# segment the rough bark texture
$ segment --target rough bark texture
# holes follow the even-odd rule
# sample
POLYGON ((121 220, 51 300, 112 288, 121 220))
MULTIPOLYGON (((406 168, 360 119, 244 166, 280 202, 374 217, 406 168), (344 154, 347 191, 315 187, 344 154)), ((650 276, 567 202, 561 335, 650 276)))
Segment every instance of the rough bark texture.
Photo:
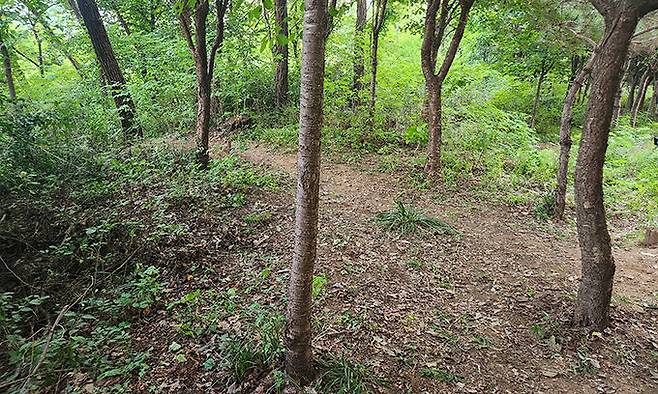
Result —
POLYGON ((275 17, 277 28, 277 33, 276 44, 274 47, 274 53, 276 61, 275 82, 275 105, 280 108, 285 106, 288 102, 289 79, 288 76, 289 57, 288 40, 288 23, 287 0, 275 0, 275 17))
POLYGON ((365 74, 364 55, 363 39, 367 16, 367 0, 357 0, 356 19, 354 41, 353 80, 352 88, 353 92, 352 100, 352 107, 356 107, 360 105, 360 95, 363 88, 363 78, 365 74))
POLYGON ((575 172, 575 193, 577 220, 577 229, 582 261, 582 277, 578 292, 573 323, 591 330, 603 330, 609 325, 609 309, 615 266, 611 251, 610 238, 607 228, 603 198, 602 178, 615 94, 619 86, 630 41, 639 19, 648 12, 658 8, 658 0, 647 0, 643 1, 627 0, 614 2, 606 0, 592 0, 593 4, 604 17, 606 26, 603 38, 593 64, 592 79, 592 93, 589 98, 575 172))
POLYGON ((429 133, 427 171, 433 177, 440 178, 441 170, 440 156, 441 152, 442 129, 441 120, 442 116, 441 101, 442 85, 454 60, 466 27, 468 16, 474 0, 451 1, 447 0, 432 0, 427 3, 423 39, 421 50, 421 63, 427 91, 427 116, 429 133), (458 7, 458 21, 444 59, 439 70, 436 70, 437 56, 439 48, 443 41, 446 29, 458 7))
POLYGON ((572 145, 571 134, 571 124, 573 116, 573 108, 577 95, 585 80, 589 75, 593 66, 594 52, 592 56, 573 81, 568 91, 563 107, 560 126, 560 150, 558 166, 556 196, 555 218, 558 222, 563 220, 566 202, 566 196, 568 167, 570 151, 572 145))
POLYGON ((372 23, 371 48, 371 70, 370 93, 369 109, 371 118, 374 116, 376 101, 377 70, 378 62, 378 52, 379 36, 383 27, 387 4, 387 0, 375 0, 374 5, 372 23))
POLYGON ((311 341, 311 295, 313 271, 316 258, 319 192, 320 162, 320 143, 321 137, 325 49, 325 37, 327 29, 328 12, 326 0, 305 0, 300 95, 300 121, 296 205, 295 240, 288 292, 287 318, 284 339, 286 351, 285 369, 289 377, 303 385, 307 384, 313 379, 314 371, 311 341))
POLYGON ((11 61, 10 55, 6 44, 4 42, 2 37, 0 37, 0 52, 2 52, 3 61, 5 77, 8 88, 8 94, 10 99, 15 100, 16 98, 16 93, 13 76, 11 61))
POLYGON ((204 169, 208 167, 209 161, 209 137, 212 83, 216 54, 223 42, 224 36, 224 18, 228 8, 229 0, 215 0, 216 16, 216 29, 214 42, 208 50, 206 21, 210 11, 209 0, 201 0, 196 2, 194 10, 187 10, 178 16, 184 37, 195 62, 195 71, 197 86, 197 119, 195 132, 196 154, 197 163, 204 169), (193 30, 190 22, 193 13, 193 30))
POLYGON ((142 129, 135 123, 136 109, 131 97, 126 88, 126 83, 116 58, 97 6, 94 0, 78 0, 77 5, 88 33, 103 75, 109 85, 113 99, 117 108, 124 134, 129 138, 142 135, 142 129))

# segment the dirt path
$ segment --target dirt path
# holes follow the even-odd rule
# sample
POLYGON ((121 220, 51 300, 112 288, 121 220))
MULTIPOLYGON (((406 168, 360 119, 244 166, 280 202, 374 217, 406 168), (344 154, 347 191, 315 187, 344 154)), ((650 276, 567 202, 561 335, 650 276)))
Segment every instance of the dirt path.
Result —
MULTIPOLYGON (((617 262, 613 315, 616 337, 587 345, 591 354, 581 355, 569 332, 555 327, 566 326, 579 278, 579 254, 573 228, 541 226, 530 216, 512 208, 470 200, 462 196, 441 200, 435 193, 410 191, 397 175, 360 170, 352 166, 324 161, 321 170, 321 208, 318 271, 327 274, 331 289, 320 313, 334 322, 320 331, 315 344, 316 348, 348 353, 365 360, 391 379, 390 393, 409 389, 413 392, 657 392, 658 387, 650 365, 638 365, 639 359, 648 360, 653 345, 658 351, 657 313, 640 305, 658 302, 658 251, 638 248, 614 251, 617 262), (431 215, 446 219, 464 234, 462 238, 439 237, 405 240, 383 234, 372 221, 375 214, 392 207, 395 199, 401 195, 431 215), (610 355, 619 338, 638 344, 641 354, 620 360, 610 355), (597 367, 593 374, 573 374, 574 366, 583 357, 592 359, 597 367), (637 368, 629 374, 628 364, 637 368)), ((296 171, 296 155, 272 151, 261 145, 252 144, 242 155, 246 159, 286 173, 294 180, 296 171)))

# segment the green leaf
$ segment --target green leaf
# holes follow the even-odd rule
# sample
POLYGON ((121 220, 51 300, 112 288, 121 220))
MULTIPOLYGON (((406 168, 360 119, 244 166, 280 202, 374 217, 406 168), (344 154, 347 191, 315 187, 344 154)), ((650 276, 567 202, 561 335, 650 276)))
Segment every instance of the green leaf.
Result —
POLYGON ((289 41, 288 37, 284 35, 280 34, 278 36, 277 34, 276 40, 277 44, 282 45, 287 45, 289 41))
POLYGON ((186 361, 186 359, 185 355, 181 354, 178 354, 175 358, 175 360, 181 363, 186 361))
POLYGON ((181 349, 182 347, 183 346, 174 341, 170 344, 169 349, 171 352, 175 352, 181 349))
POLYGON ((263 0, 263 7, 268 10, 272 10, 274 8, 272 0, 263 0))
POLYGON ((247 15, 249 19, 257 19, 260 17, 262 10, 263 9, 259 6, 257 7, 255 7, 250 10, 247 15))

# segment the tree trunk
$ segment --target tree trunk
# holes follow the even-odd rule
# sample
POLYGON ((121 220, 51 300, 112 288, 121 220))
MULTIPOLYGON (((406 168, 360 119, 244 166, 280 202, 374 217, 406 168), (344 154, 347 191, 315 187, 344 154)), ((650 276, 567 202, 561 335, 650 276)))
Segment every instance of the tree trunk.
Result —
POLYGON ((543 66, 542 67, 539 77, 537 82, 535 94, 533 102, 531 117, 530 123, 530 127, 533 128, 535 127, 536 121, 537 112, 541 95, 541 90, 544 80, 546 76, 547 72, 543 66))
POLYGON ((352 98, 351 102, 353 109, 360 105, 360 96, 363 89, 363 78, 365 73, 364 56, 364 50, 363 33, 365 28, 367 16, 367 0, 357 0, 357 7, 354 44, 353 77, 352 92, 352 98))
POLYGON ((658 74, 654 74, 653 79, 653 92, 648 111, 650 116, 653 118, 655 117, 657 105, 658 103, 658 74))
POLYGON ((32 26, 32 31, 35 38, 36 44, 37 42, 37 59, 38 67, 40 74, 41 78, 45 76, 45 72, 43 54, 43 45, 42 40, 38 32, 35 24, 35 26, 32 26))
POLYGON ((627 59, 624 66, 622 75, 622 79, 616 92, 613 107, 613 113, 611 121, 612 128, 616 126, 621 115, 622 109, 622 97, 623 79, 623 75, 626 75, 629 69, 630 65, 630 59, 627 59))
POLYGON ((378 34, 373 34, 372 38, 371 47, 371 69, 370 92, 370 96, 369 109, 371 120, 373 120, 374 115, 375 111, 376 99, 377 69, 378 61, 377 57, 378 51, 378 41, 379 37, 378 34))
POLYGON ((635 95, 636 89, 639 83, 639 78, 637 74, 637 71, 635 71, 630 85, 629 86, 629 92, 626 105, 626 111, 630 112, 632 110, 635 100, 635 95))
POLYGON ((325 37, 327 29, 328 8, 326 0, 304 0, 304 17, 300 96, 300 124, 296 205, 295 240, 288 292, 287 318, 284 339, 286 351, 285 371, 292 379, 304 385, 310 382, 314 376, 314 371, 311 338, 312 277, 316 258, 319 192, 320 162, 320 146, 323 110, 323 93, 325 50, 325 37))
POLYGON ((197 114, 197 119, 195 136, 196 148, 197 146, 196 155, 197 163, 204 169, 208 167, 209 161, 209 135, 211 104, 211 82, 207 75, 203 75, 198 81, 197 114))
POLYGON ((612 115, 614 96, 619 86, 630 41, 641 13, 626 1, 620 7, 606 7, 601 5, 597 8, 605 15, 606 29, 598 52, 594 59, 592 75, 592 93, 589 98, 575 172, 575 196, 577 219, 577 228, 582 264, 582 277, 577 296, 574 323, 592 330, 602 331, 609 325, 609 310, 615 267, 606 220, 602 187, 603 169, 612 115))
POLYGON ((120 69, 97 6, 94 0, 78 0, 77 5, 92 43, 98 61, 103 75, 110 86, 111 94, 117 108, 121 123, 122 128, 126 137, 129 138, 142 135, 142 130, 136 123, 136 110, 132 98, 126 88, 126 82, 120 69))
POLYGON ((444 30, 448 25, 451 19, 448 4, 439 0, 432 0, 427 2, 423 34, 423 40, 421 48, 421 65, 428 95, 426 102, 429 138, 428 145, 428 161, 425 169, 428 174, 440 182, 441 178, 441 149, 442 131, 441 120, 442 114, 441 101, 442 85, 456 56, 459 46, 464 34, 470 10, 475 0, 465 0, 459 2, 459 13, 458 22, 440 68, 436 71, 437 54, 444 37, 444 30), (437 13, 439 17, 437 22, 437 13))
POLYGON ((594 52, 592 56, 573 81, 569 89, 564 103, 563 108, 560 126, 560 149, 558 171, 557 175, 556 204, 554 216, 557 221, 562 221, 564 218, 564 214, 566 202, 566 196, 569 156, 572 144, 571 135, 571 124, 573 116, 573 108, 578 92, 591 71, 593 63, 594 52))
POLYGON ((650 80, 650 70, 647 70, 644 74, 641 80, 641 83, 639 88, 638 95, 633 105, 631 113, 631 126, 636 128, 637 122, 637 117, 641 107, 644 101, 646 93, 650 80))
POLYGON ((14 82, 11 62, 11 58, 7 46, 7 44, 3 41, 3 37, 0 37, 0 52, 2 52, 3 61, 4 65, 4 69, 5 77, 8 88, 8 95, 11 100, 16 100, 16 92, 14 82))
POLYGON ((429 139, 428 144, 428 158, 426 170, 428 174, 434 178, 441 179, 441 154, 442 132, 442 112, 441 87, 437 86, 432 82, 427 85, 427 114, 429 139))
POLYGON ((288 44, 288 23, 287 0, 275 0, 275 16, 277 28, 276 43, 274 51, 276 61, 275 82, 275 103, 278 108, 284 107, 288 102, 288 91, 289 87, 288 74, 289 55, 288 44))

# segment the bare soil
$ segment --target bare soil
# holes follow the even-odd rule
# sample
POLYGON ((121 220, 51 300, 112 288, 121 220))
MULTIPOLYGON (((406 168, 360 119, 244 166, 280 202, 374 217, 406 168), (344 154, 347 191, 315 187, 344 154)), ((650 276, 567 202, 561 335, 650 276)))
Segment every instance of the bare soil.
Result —
MULTIPOLYGON (((320 236, 316 273, 326 273, 330 290, 315 312, 324 323, 316 334, 314 345, 320 352, 345 353, 369 365, 390 383, 381 392, 436 393, 440 392, 579 393, 658 393, 658 250, 637 247, 614 250, 617 267, 612 312, 613 325, 607 332, 588 336, 569 327, 569 319, 579 280, 579 251, 573 225, 556 226, 537 222, 527 210, 479 201, 464 195, 410 190, 399 174, 379 173, 367 159, 358 165, 338 164, 325 160, 322 166, 320 236), (457 237, 429 235, 403 238, 381 232, 373 220, 376 213, 392 208, 397 197, 414 203, 428 214, 448 221, 464 235, 457 237), (449 371, 459 381, 447 382, 424 376, 423 369, 449 371)), ((295 178, 297 157, 253 144, 241 156, 295 178)), ((290 245, 292 222, 279 239, 285 245, 290 245)), ((281 249, 283 262, 290 254, 290 247, 281 249)))

